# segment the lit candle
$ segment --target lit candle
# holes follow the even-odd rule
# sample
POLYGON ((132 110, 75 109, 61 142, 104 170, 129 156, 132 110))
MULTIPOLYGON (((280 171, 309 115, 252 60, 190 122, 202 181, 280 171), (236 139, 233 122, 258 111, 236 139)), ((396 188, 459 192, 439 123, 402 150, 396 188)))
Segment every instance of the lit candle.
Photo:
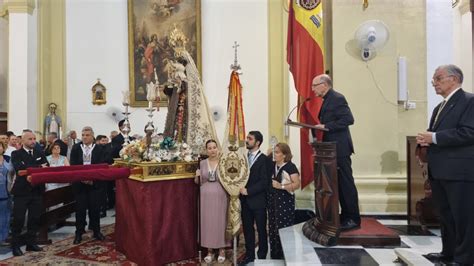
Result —
POLYGON ((153 82, 151 82, 147 84, 147 100, 151 102, 151 101, 155 101, 156 99, 156 93, 155 84, 154 86, 153 82))
POLYGON ((123 100, 122 101, 123 105, 129 105, 130 101, 129 95, 130 97, 130 92, 128 91, 122 91, 123 96, 123 100))

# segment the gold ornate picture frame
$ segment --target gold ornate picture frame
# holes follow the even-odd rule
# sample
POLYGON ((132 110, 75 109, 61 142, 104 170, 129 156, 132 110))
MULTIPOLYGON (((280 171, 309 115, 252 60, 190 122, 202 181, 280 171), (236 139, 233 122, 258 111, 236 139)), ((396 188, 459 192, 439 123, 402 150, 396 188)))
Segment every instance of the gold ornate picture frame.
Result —
POLYGON ((97 82, 93 85, 92 90, 92 103, 95 105, 101 105, 106 104, 107 100, 106 99, 106 89, 104 85, 100 82, 100 79, 97 79, 97 82))
MULTIPOLYGON (((168 71, 171 61, 174 57, 174 53, 168 41, 168 37, 171 31, 176 27, 180 29, 185 35, 189 41, 186 46, 186 49, 194 59, 199 70, 201 73, 201 15, 200 0, 128 0, 129 55, 129 75, 130 105, 133 107, 145 107, 149 104, 146 99, 146 84, 151 82, 156 83, 156 78, 162 87, 168 80, 168 71)), ((168 100, 165 94, 161 92, 160 97, 160 106, 167 106, 168 100)))

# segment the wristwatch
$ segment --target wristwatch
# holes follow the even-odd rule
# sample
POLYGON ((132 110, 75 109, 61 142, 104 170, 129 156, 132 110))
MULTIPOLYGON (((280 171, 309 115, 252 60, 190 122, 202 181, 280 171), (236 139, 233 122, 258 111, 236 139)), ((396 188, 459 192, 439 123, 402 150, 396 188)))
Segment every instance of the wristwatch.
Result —
POLYGON ((285 187, 283 183, 281 186, 281 189, 285 189, 285 187))

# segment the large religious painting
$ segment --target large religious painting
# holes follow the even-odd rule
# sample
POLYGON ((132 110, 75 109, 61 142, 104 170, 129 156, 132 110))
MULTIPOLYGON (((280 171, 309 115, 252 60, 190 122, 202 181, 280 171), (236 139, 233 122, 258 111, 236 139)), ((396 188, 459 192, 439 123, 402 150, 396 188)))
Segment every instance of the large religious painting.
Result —
MULTIPOLYGON (((169 79, 170 71, 172 71, 175 57, 172 47, 170 46, 168 37, 170 33, 174 28, 178 28, 184 33, 187 38, 186 49, 192 57, 200 70, 201 62, 200 41, 200 0, 128 0, 129 45, 129 62, 131 106, 138 107, 143 107, 147 106, 147 86, 150 82, 159 83, 161 88, 169 79)), ((166 106, 168 101, 166 96, 161 89, 160 98, 160 106, 166 106)))

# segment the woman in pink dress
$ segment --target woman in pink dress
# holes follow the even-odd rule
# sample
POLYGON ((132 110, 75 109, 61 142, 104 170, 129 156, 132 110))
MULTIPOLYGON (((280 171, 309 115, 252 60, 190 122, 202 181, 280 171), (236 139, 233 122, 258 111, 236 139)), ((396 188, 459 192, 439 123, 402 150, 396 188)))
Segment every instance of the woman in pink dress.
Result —
POLYGON ((208 248, 208 254, 204 259, 206 263, 211 263, 214 258, 213 249, 219 249, 219 253, 217 261, 222 264, 225 260, 225 247, 230 247, 230 240, 226 240, 225 235, 227 220, 227 213, 229 197, 219 181, 218 172, 219 152, 216 141, 209 139, 206 143, 206 149, 208 158, 200 162, 200 168, 196 172, 195 182, 200 185, 200 224, 201 246, 208 248))

